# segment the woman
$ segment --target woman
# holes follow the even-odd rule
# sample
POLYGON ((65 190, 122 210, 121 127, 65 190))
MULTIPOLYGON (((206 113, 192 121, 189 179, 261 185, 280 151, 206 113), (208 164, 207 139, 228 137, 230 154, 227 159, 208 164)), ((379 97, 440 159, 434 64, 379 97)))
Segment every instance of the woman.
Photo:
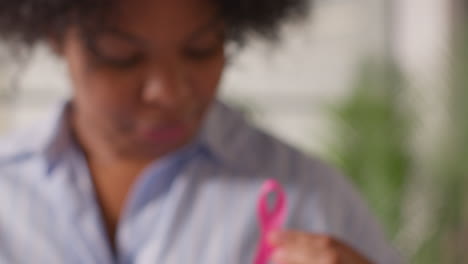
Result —
POLYGON ((229 263, 252 263, 259 232, 255 217, 256 198, 260 184, 267 178, 275 178, 285 186, 290 202, 286 230, 269 234, 269 242, 276 247, 272 262, 284 264, 341 263, 398 263, 397 258, 367 210, 350 185, 327 166, 307 157, 248 125, 240 115, 215 99, 218 85, 226 62, 225 45, 230 42, 240 43, 248 32, 257 32, 266 36, 274 36, 280 22, 306 9, 306 2, 299 0, 246 0, 242 1, 168 0, 113 1, 109 0, 3 0, 0 4, 0 35, 14 45, 30 47, 40 42, 46 43, 67 62, 73 93, 72 98, 47 120, 26 131, 17 131, 0 143, 0 263, 196 263, 210 264, 229 263))

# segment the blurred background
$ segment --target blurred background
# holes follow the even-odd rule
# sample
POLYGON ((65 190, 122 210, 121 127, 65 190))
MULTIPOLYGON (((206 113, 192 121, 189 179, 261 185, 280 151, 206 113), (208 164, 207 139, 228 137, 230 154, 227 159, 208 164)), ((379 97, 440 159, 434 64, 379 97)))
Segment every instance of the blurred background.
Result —
MULTIPOLYGON (((389 237, 411 263, 468 263, 468 196, 465 191, 468 186, 468 115, 468 57, 468 4, 460 0, 318 0, 309 19, 303 23, 284 25, 282 41, 273 45, 254 38, 238 55, 233 57, 222 84, 221 98, 247 111, 249 117, 260 126, 306 152, 324 159, 338 167, 354 182, 383 224, 389 237)), ((29 54, 13 54, 0 44, 0 135, 14 128, 23 126, 38 118, 70 94, 64 64, 43 47, 38 47, 29 54)))

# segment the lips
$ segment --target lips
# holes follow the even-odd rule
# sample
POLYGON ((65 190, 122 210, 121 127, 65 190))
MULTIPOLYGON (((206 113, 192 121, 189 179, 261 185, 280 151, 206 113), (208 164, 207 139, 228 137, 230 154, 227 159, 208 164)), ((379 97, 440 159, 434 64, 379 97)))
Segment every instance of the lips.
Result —
POLYGON ((188 136, 191 129, 197 122, 199 114, 199 108, 190 107, 184 114, 175 115, 167 114, 164 116, 177 116, 179 117, 165 119, 159 118, 163 115, 160 113, 152 115, 147 118, 140 119, 140 123, 139 136, 145 141, 151 143, 165 144, 170 143, 176 143, 184 140, 188 136))
POLYGON ((160 125, 159 126, 142 129, 142 136, 145 140, 156 143, 167 143, 181 140, 187 135, 188 129, 188 125, 181 123, 172 124, 160 125))

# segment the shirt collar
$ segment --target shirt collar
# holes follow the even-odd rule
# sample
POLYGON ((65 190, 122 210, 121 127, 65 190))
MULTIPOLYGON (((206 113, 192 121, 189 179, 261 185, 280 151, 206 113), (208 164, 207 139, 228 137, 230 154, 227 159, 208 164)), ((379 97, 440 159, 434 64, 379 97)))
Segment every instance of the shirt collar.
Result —
POLYGON ((218 161, 234 170, 251 169, 253 165, 253 157, 246 148, 249 144, 248 140, 255 134, 247 123, 247 121, 243 113, 235 110, 220 101, 215 101, 208 112, 203 125, 200 131, 200 139, 201 143, 212 157, 218 161))
POLYGON ((17 162, 29 159, 34 157, 39 159, 46 167, 48 173, 53 165, 58 161, 63 152, 69 145, 72 142, 66 116, 69 108, 69 102, 59 104, 53 107, 51 112, 43 119, 28 126, 11 131, 4 137, 0 138, 0 163, 5 162, 17 162))
POLYGON ((65 101, 55 108, 45 121, 42 127, 41 135, 36 142, 36 153, 37 153, 45 158, 47 166, 47 170, 50 171, 63 155, 64 152, 74 145, 71 129, 68 116, 69 116, 71 105, 70 101, 65 101))

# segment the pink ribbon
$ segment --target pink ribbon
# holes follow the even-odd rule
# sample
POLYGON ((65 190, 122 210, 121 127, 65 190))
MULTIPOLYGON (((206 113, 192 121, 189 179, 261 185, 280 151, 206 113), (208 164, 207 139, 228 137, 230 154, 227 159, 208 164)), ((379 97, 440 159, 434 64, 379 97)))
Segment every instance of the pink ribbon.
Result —
POLYGON ((281 229, 284 223, 287 209, 286 195, 281 185, 277 181, 270 179, 265 181, 261 188, 258 203, 257 214, 258 212, 258 218, 261 230, 261 235, 254 264, 267 264, 274 250, 273 246, 269 244, 267 238, 271 231, 281 229), (271 193, 276 194, 276 201, 272 209, 269 208, 268 203, 268 195, 271 193))

